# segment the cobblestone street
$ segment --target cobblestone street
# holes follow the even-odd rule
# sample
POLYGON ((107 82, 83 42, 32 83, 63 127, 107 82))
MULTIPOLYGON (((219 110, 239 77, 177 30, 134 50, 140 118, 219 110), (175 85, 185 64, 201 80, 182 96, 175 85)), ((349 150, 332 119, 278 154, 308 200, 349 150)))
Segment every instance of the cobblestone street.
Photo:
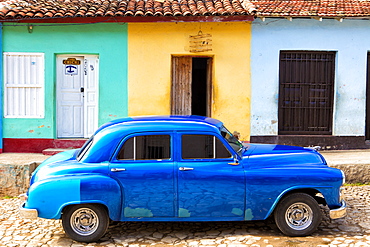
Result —
POLYGON ((34 220, 26 220, 18 218, 18 207, 21 202, 17 199, 0 199, 0 246, 12 247, 25 246, 29 247, 40 246, 69 246, 73 247, 86 246, 128 246, 133 247, 156 246, 168 246, 172 245, 179 246, 238 246, 269 247, 278 246, 295 247, 326 246, 331 247, 370 246, 370 186, 346 186, 344 192, 348 207, 348 215, 345 219, 332 220, 328 219, 325 210, 322 224, 314 235, 307 237, 299 237, 293 238, 282 235, 277 228, 272 220, 253 222, 221 222, 191 223, 171 222, 151 223, 145 222, 113 223, 105 236, 99 242, 87 244, 75 242, 65 235, 60 221, 40 219, 34 220))

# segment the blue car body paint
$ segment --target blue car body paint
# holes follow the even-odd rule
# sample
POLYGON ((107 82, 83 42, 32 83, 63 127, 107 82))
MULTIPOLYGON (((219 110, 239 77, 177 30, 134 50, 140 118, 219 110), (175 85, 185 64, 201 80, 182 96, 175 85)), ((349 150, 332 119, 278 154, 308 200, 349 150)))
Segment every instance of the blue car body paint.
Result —
POLYGON ((111 220, 128 221, 225 221, 262 220, 271 215, 281 198, 293 191, 305 191, 313 195, 320 192, 330 209, 341 207, 340 188, 343 182, 343 175, 340 170, 328 167, 325 160, 317 151, 300 147, 258 144, 247 144, 238 151, 225 139, 221 130, 223 126, 222 122, 212 118, 188 116, 154 116, 126 118, 113 121, 101 126, 82 150, 73 150, 55 155, 44 162, 37 168, 32 177, 25 208, 37 209, 40 217, 59 219, 64 207, 75 204, 100 204, 106 206, 111 220), (162 159, 120 159, 119 154, 124 144, 131 138, 150 135, 165 135, 170 137, 170 158, 162 159), (227 149, 231 156, 219 158, 183 158, 183 136, 200 135, 211 136, 227 149))

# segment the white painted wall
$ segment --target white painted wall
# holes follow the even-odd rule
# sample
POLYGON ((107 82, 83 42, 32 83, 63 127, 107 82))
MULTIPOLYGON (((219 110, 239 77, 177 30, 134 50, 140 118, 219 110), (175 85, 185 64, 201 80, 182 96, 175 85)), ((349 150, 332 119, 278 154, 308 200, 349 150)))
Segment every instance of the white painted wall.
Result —
POLYGON ((366 81, 367 53, 370 49, 370 22, 366 20, 346 20, 342 22, 332 19, 325 19, 321 22, 313 19, 294 19, 290 21, 283 19, 274 19, 266 18, 265 23, 257 18, 252 24, 252 34, 251 75, 252 79, 251 124, 251 136, 266 135, 278 135, 278 108, 279 86, 278 75, 280 50, 304 50, 337 51, 336 64, 335 87, 333 126, 333 135, 340 136, 363 136, 365 132, 366 81))

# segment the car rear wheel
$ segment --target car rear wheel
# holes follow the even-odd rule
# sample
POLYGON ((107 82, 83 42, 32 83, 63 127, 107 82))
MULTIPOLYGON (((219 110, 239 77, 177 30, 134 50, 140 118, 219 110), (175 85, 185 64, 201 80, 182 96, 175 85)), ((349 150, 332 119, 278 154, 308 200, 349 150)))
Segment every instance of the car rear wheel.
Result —
POLYGON ((90 204, 86 205, 74 205, 69 207, 63 212, 62 219, 62 224, 65 232, 68 236, 74 240, 81 242, 93 242, 98 240, 105 234, 109 224, 109 219, 107 211, 104 206, 99 205, 90 204))
POLYGON ((276 224, 281 231, 285 234, 289 236, 306 236, 312 234, 316 230, 318 226, 321 222, 322 216, 320 208, 317 202, 314 198, 307 194, 301 193, 296 193, 287 196, 280 201, 275 211, 274 216, 276 224))

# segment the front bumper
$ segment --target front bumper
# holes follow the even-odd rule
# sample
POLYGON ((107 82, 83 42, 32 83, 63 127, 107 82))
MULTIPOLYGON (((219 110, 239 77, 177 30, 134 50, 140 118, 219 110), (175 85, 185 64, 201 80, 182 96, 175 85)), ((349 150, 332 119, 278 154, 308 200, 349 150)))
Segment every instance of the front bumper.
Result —
POLYGON ((23 202, 20 206, 19 209, 19 214, 21 218, 30 219, 34 219, 38 217, 38 211, 35 209, 30 209, 24 208, 26 202, 28 198, 27 194, 22 194, 18 196, 23 202))
POLYGON ((341 207, 339 208, 330 210, 330 218, 333 219, 337 219, 345 217, 347 213, 346 214, 347 210, 347 206, 345 201, 343 199, 341 202, 341 207))
POLYGON ((19 209, 19 214, 21 218, 28 219, 36 219, 38 216, 38 211, 35 209, 30 209, 24 208, 24 204, 22 204, 19 209))

